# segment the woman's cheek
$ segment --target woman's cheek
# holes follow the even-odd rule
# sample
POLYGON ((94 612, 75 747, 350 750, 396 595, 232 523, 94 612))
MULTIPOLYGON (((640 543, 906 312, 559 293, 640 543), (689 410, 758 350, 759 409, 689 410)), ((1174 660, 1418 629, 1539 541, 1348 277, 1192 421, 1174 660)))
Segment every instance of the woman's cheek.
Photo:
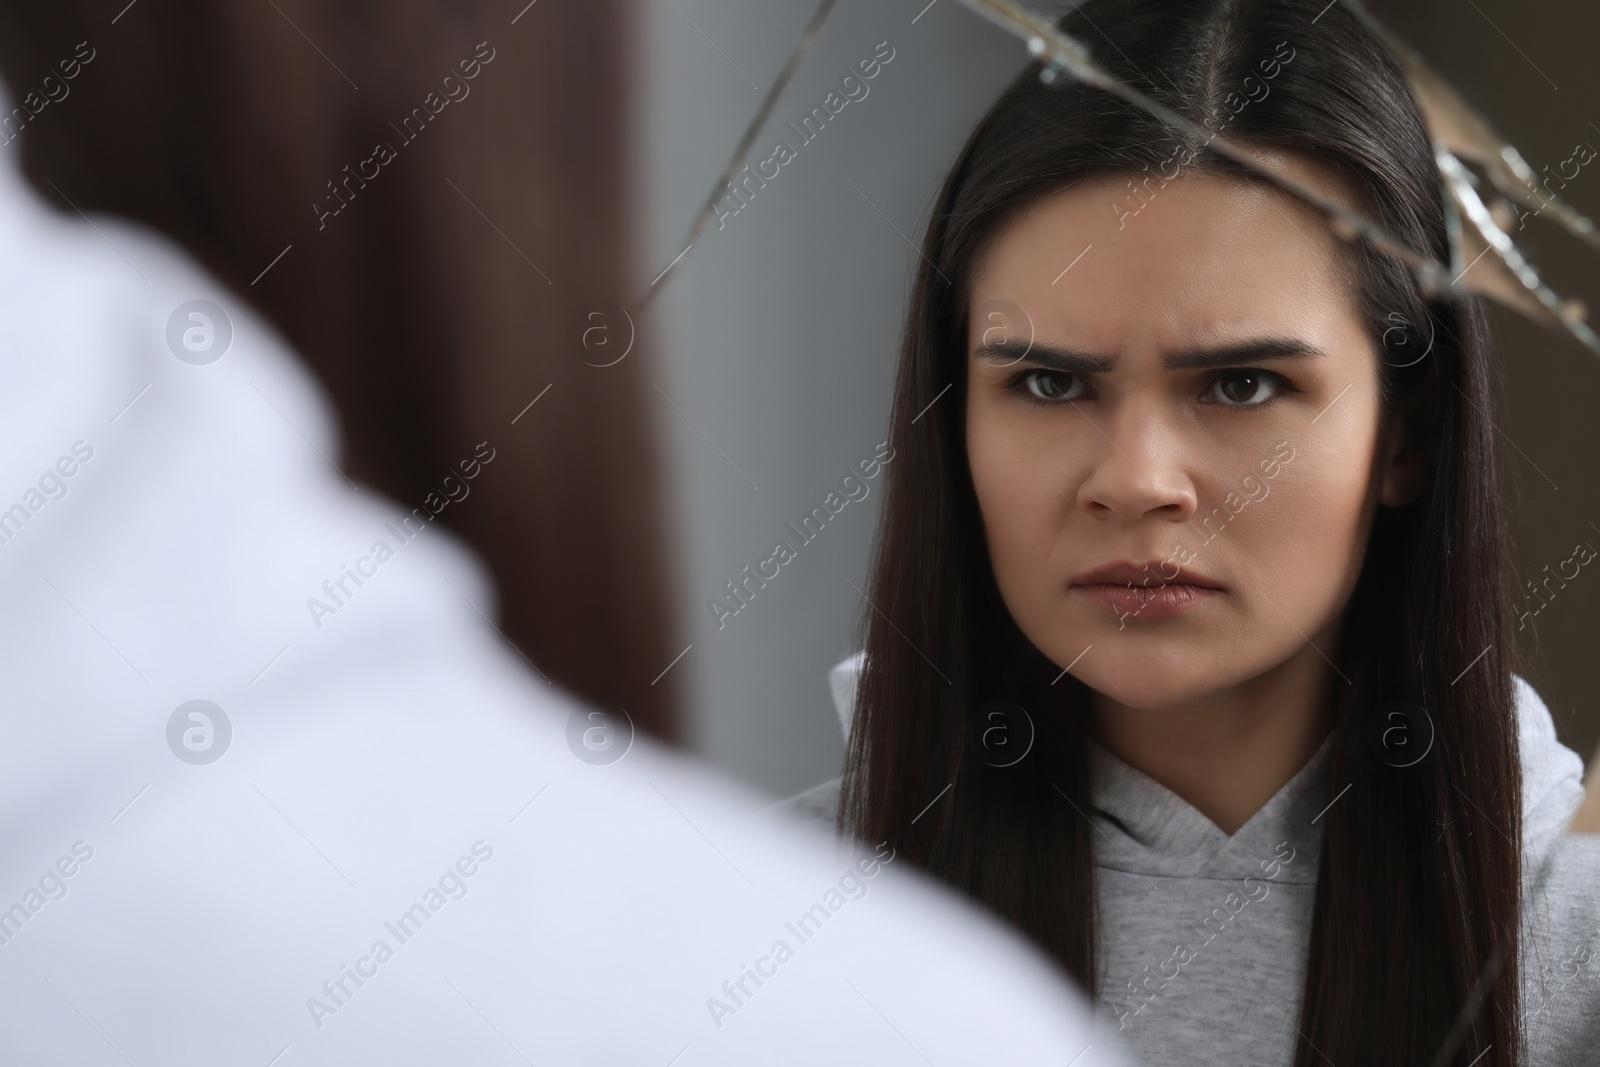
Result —
POLYGON ((1025 456, 1009 463, 1000 455, 988 456, 980 449, 972 451, 974 479, 992 568, 1003 599, 1009 611, 1026 630, 1049 615, 1049 592, 1057 582, 1051 574, 1052 554, 1059 554, 1060 531, 1051 516, 1056 513, 1051 502, 1054 495, 1041 479, 1046 476, 1037 468, 1037 456, 1029 466, 1025 456))
MULTIPOLYGON (((1365 487, 1345 469, 1316 465, 1318 457, 1303 452, 1273 480, 1271 497, 1262 503, 1247 564, 1258 575, 1263 589, 1272 589, 1274 618, 1280 610, 1308 634, 1321 627, 1337 611, 1346 590, 1352 588, 1364 555, 1358 536, 1365 487)), ((1357 472, 1365 470, 1364 464, 1356 463, 1357 472)))
POLYGON ((997 575, 1004 574, 1020 585, 1035 577, 1032 573, 1041 565, 1049 546, 1048 533, 1044 526, 1038 485, 1031 481, 1028 471, 1018 466, 997 467, 989 474, 979 496, 987 538, 997 575))

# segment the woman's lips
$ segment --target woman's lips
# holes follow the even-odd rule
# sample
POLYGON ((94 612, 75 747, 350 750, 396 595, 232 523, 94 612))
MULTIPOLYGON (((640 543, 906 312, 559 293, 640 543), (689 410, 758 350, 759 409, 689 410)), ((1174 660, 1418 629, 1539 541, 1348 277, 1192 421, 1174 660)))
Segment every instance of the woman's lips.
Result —
POLYGON ((1172 583, 1146 588, 1122 584, 1096 584, 1074 585, 1070 588, 1117 617, 1144 620, 1156 620, 1174 617, 1212 597, 1221 594, 1223 590, 1193 585, 1172 583))

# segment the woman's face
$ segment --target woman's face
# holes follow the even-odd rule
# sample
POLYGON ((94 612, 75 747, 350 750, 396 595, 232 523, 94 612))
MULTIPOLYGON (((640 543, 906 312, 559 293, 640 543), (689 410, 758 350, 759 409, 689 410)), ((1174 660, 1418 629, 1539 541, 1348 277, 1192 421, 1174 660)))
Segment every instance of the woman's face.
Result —
MULTIPOLYGON (((975 272, 969 314, 966 428, 970 465, 997 585, 1014 620, 1037 648, 1095 690, 1131 708, 1166 707, 1255 678, 1297 656, 1334 657, 1336 627, 1357 579, 1376 505, 1403 503, 1417 492, 1415 464, 1398 464, 1380 405, 1378 364, 1335 238, 1311 210, 1261 183, 1207 175, 1182 176, 1138 202, 1118 174, 1081 184, 1038 201, 993 236, 975 272)), ((1349 197, 1308 165, 1281 155, 1269 163, 1349 205, 1349 197)))

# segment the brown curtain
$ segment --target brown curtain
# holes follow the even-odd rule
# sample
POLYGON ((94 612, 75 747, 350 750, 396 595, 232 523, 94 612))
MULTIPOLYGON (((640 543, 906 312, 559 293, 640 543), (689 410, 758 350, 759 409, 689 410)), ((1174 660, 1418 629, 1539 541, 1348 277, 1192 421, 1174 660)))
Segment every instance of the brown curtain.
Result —
POLYGON ((126 215, 167 232, 279 327, 331 392, 345 428, 344 472, 413 508, 485 440, 497 453, 463 498, 438 514, 488 561, 501 591, 499 627, 552 681, 601 706, 623 706, 642 730, 673 735, 675 671, 652 684, 681 648, 669 626, 668 543, 656 465, 647 355, 639 344, 615 366, 630 329, 615 309, 636 299, 628 183, 628 83, 633 49, 627 0, 473 2, 469 0, 135 0, 0 0, 0 64, 17 99, 36 89, 86 42, 94 56, 12 142, 36 188, 69 211, 51 183, 80 208, 126 215))

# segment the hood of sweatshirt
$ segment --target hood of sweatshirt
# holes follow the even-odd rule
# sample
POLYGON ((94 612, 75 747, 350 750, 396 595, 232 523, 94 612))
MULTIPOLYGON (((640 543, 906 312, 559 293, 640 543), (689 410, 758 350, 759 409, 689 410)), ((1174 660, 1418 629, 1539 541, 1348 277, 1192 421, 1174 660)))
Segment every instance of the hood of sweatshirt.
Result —
MULTIPOLYGON (((1332 750, 1329 737, 1300 771, 1230 837, 1184 799, 1091 740, 1092 818, 1097 828, 1095 865, 1135 874, 1219 878, 1258 876, 1263 857, 1282 856, 1281 843, 1292 842, 1295 860, 1282 866, 1275 879, 1280 882, 1315 882, 1320 856, 1319 818, 1341 798, 1339 783, 1327 783, 1332 750)), ((1551 854, 1584 799, 1582 759, 1558 739, 1548 707, 1525 679, 1514 675, 1523 788, 1524 873, 1531 878, 1551 854)), ((863 653, 859 651, 831 668, 828 680, 844 734, 848 736, 863 653)))

